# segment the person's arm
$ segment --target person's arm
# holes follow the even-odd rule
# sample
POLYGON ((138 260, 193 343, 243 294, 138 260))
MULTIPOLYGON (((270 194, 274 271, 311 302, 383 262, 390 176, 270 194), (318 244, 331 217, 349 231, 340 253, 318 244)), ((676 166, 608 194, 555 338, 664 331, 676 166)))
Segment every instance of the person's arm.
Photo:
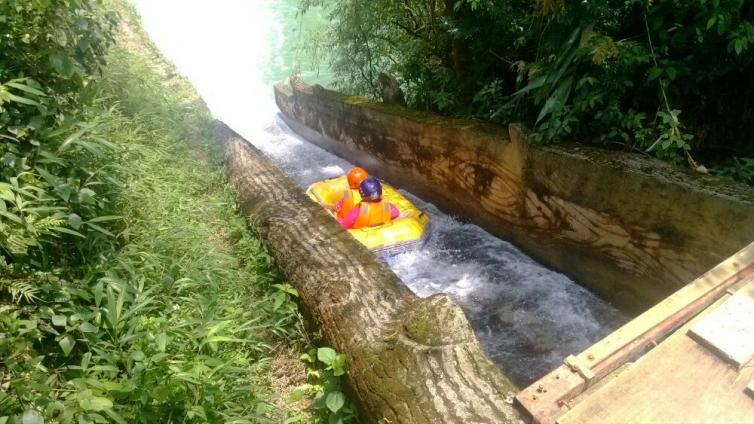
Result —
POLYGON ((352 227, 356 221, 360 212, 360 207, 353 207, 348 215, 341 219, 337 219, 343 228, 348 229, 352 227))
POLYGON ((325 207, 335 212, 336 214, 339 213, 342 208, 344 202, 345 202, 346 198, 350 196, 350 193, 347 191, 345 191, 338 201, 332 204, 323 204, 325 207))

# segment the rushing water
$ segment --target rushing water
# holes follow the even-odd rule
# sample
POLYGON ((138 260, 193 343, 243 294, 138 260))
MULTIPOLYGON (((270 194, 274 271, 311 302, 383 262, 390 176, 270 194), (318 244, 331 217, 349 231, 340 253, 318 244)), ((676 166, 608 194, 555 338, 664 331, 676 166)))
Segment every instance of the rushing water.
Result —
MULTIPOLYGON (((440 292, 448 293, 463 307, 485 350, 505 374, 519 385, 526 385, 561 363, 565 356, 581 351, 604 336, 626 320, 615 308, 561 274, 549 270, 528 257, 511 244, 489 234, 477 226, 459 221, 441 212, 433 205, 406 193, 432 219, 433 233, 427 245, 421 250, 392 257, 386 261, 408 287, 421 297, 440 292)), ((301 42, 304 28, 316 24, 317 16, 300 19, 295 18, 295 0, 224 0, 220 1, 152 0, 134 0, 149 34, 163 52, 195 85, 215 115, 230 125, 273 159, 302 187, 324 178, 344 173, 352 165, 295 135, 279 117, 271 91, 271 83, 285 78, 298 64, 301 56, 292 46, 301 42)), ((333 77, 327 73, 317 74, 303 73, 304 80, 326 83, 333 77)))

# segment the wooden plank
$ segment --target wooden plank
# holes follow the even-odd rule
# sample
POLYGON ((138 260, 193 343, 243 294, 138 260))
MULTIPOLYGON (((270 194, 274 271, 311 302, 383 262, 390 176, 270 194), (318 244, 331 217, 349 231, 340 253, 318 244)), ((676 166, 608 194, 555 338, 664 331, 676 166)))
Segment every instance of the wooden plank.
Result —
POLYGON ((692 323, 677 331, 632 367, 584 400, 562 416, 557 422, 561 424, 601 423, 663 423, 667 422, 682 423, 754 423, 754 403, 744 393, 746 384, 754 378, 754 367, 746 367, 740 370, 731 367, 703 346, 687 336, 686 332, 692 323))
POLYGON ((578 355, 581 362, 587 364, 597 364, 607 359, 617 351, 630 344, 653 328, 659 325, 669 317, 680 312, 690 303, 718 288, 733 275, 746 268, 754 265, 754 242, 747 246, 689 284, 611 334, 602 340, 578 355))
POLYGON ((563 405, 599 380, 624 364, 638 353, 650 348, 656 343, 716 300, 728 290, 754 274, 754 243, 752 243, 662 302, 622 327, 568 362, 580 365, 581 373, 568 365, 563 365, 519 393, 515 399, 517 406, 528 413, 534 423, 553 423, 560 414, 563 405))
POLYGON ((551 424, 561 412, 563 406, 573 392, 585 387, 586 379, 566 365, 561 365, 516 395, 515 400, 515 406, 527 412, 533 424, 551 424))
POLYGON ((691 328, 689 334, 701 343, 714 351, 737 367, 741 367, 748 363, 754 356, 754 278, 750 278, 751 282, 737 292, 721 306, 691 328))

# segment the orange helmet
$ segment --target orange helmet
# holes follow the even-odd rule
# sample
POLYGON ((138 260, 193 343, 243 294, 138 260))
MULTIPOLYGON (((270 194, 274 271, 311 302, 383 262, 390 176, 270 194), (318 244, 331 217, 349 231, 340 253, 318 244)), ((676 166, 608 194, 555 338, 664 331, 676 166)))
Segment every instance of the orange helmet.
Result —
POLYGON ((355 167, 350 169, 347 175, 348 184, 351 189, 358 189, 361 182, 368 177, 367 172, 363 169, 359 167, 355 167))

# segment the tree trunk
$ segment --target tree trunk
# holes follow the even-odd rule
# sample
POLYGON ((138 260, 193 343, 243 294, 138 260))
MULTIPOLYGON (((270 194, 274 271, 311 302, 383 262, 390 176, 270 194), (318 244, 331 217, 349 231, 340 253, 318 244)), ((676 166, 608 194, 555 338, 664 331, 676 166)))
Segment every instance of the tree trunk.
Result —
POLYGON ((444 294, 421 299, 412 294, 391 271, 345 231, 322 209, 307 198, 302 190, 256 149, 222 123, 217 123, 216 138, 224 144, 225 164, 242 212, 253 220, 281 271, 298 289, 301 303, 330 345, 347 355, 347 380, 367 422, 441 423, 516 422, 519 416, 504 399, 518 389, 505 378, 484 354, 461 309, 444 294))
MULTIPOLYGON (((466 49, 466 45, 463 40, 458 38, 455 33, 450 35, 452 36, 450 53, 452 61, 453 68, 458 78, 463 78, 465 74, 466 49)), ((455 0, 444 0, 445 5, 444 14, 449 21, 453 21, 456 17, 455 8, 454 10, 455 0)))

